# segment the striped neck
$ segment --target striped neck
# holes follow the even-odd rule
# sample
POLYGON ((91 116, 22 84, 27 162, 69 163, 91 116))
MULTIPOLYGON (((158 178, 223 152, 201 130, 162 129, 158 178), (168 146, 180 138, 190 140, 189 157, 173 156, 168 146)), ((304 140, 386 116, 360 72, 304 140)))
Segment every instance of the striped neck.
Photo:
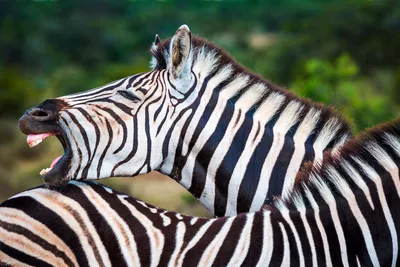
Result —
MULTIPOLYGON (((211 213, 217 216, 232 215, 242 212, 259 210, 263 204, 271 202, 274 196, 288 193, 293 185, 296 174, 306 161, 322 161, 323 152, 331 149, 335 150, 351 137, 350 127, 340 115, 331 109, 297 97, 291 93, 247 71, 221 49, 199 38, 192 38, 193 56, 192 71, 197 79, 197 86, 195 90, 189 90, 192 94, 188 105, 181 109, 181 113, 170 131, 171 135, 164 144, 164 151, 168 152, 160 171, 173 178, 186 188, 206 206, 211 213), (173 139, 172 132, 179 137, 173 139)), ((156 58, 168 61, 169 40, 153 48, 153 54, 156 58)), ((157 68, 161 70, 167 66, 160 63, 157 68)))

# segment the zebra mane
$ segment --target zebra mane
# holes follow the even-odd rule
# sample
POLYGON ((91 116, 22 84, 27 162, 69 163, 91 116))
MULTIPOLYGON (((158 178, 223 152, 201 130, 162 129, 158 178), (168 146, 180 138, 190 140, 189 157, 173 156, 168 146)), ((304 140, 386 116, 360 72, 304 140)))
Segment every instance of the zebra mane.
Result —
MULTIPOLYGON (((366 176, 376 179, 383 179, 377 172, 382 171, 392 174, 392 172, 399 172, 398 165, 394 161, 400 161, 400 118, 391 122, 385 123, 370 129, 344 144, 336 153, 325 152, 324 160, 318 164, 307 163, 297 175, 292 192, 289 197, 285 198, 281 197, 276 198, 274 204, 265 206, 264 209, 271 210, 303 209, 310 206, 310 196, 318 203, 322 200, 327 203, 349 195, 358 190, 367 190, 367 184, 371 181, 366 176)), ((371 199, 368 200, 372 203, 371 199)))
MULTIPOLYGON (((274 111, 276 115, 284 109, 290 103, 295 104, 293 110, 294 114, 298 115, 298 121, 303 121, 311 127, 314 127, 310 138, 319 139, 322 148, 331 148, 336 149, 345 143, 348 139, 352 137, 352 128, 347 120, 331 106, 325 106, 324 104, 312 102, 310 99, 298 97, 286 88, 278 86, 256 74, 251 72, 239 63, 223 49, 204 39, 193 35, 192 40, 193 65, 206 66, 211 66, 210 73, 223 73, 224 70, 230 69, 230 81, 240 77, 247 79, 242 90, 239 91, 234 97, 232 103, 247 91, 253 90, 256 99, 253 110, 257 109, 263 102, 269 101, 273 105, 279 103, 279 111, 274 111), (210 56, 215 60, 210 65, 210 56)), ((157 44, 153 44, 150 50, 152 57, 151 65, 153 69, 166 69, 168 64, 170 43, 171 39, 167 39, 157 44)), ((275 116, 270 120, 274 120, 275 116)))

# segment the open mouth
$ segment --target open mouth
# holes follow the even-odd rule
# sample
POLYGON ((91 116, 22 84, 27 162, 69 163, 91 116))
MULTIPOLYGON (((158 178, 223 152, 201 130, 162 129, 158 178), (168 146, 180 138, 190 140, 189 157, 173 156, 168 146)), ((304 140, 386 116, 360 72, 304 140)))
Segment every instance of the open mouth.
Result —
POLYGON ((28 146, 32 148, 37 146, 44 140, 52 136, 56 136, 62 144, 64 150, 64 154, 58 157, 51 162, 50 167, 41 170, 40 175, 44 177, 45 181, 64 180, 65 178, 66 171, 69 165, 70 158, 70 153, 67 141, 66 140, 61 132, 50 132, 48 133, 32 134, 28 134, 27 139, 28 146))

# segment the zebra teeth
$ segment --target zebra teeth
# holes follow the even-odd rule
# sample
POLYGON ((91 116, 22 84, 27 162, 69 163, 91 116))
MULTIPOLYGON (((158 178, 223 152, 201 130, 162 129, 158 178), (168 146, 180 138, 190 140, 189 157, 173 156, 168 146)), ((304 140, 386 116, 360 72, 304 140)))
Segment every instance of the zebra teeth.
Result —
POLYGON ((27 142, 29 147, 31 148, 35 147, 40 144, 43 140, 51 136, 55 135, 55 133, 44 133, 40 134, 29 134, 27 137, 27 142))
POLYGON ((42 176, 46 176, 45 175, 52 170, 51 166, 50 168, 43 169, 40 171, 40 175, 42 176))
POLYGON ((28 145, 31 149, 32 148, 40 144, 43 140, 44 139, 39 139, 34 141, 30 143, 28 143, 28 145))
POLYGON ((43 169, 40 171, 40 175, 43 176, 44 176, 52 170, 60 160, 63 157, 61 156, 58 157, 52 161, 52 162, 49 168, 43 169))

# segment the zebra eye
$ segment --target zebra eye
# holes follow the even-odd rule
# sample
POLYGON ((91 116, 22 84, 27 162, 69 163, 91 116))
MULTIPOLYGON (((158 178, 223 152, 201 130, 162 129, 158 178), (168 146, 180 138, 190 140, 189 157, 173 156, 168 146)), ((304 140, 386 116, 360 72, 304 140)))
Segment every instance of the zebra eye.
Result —
POLYGON ((127 90, 118 90, 120 91, 116 91, 122 96, 123 96, 123 97, 135 102, 139 102, 140 100, 140 98, 139 98, 131 92, 127 90))

